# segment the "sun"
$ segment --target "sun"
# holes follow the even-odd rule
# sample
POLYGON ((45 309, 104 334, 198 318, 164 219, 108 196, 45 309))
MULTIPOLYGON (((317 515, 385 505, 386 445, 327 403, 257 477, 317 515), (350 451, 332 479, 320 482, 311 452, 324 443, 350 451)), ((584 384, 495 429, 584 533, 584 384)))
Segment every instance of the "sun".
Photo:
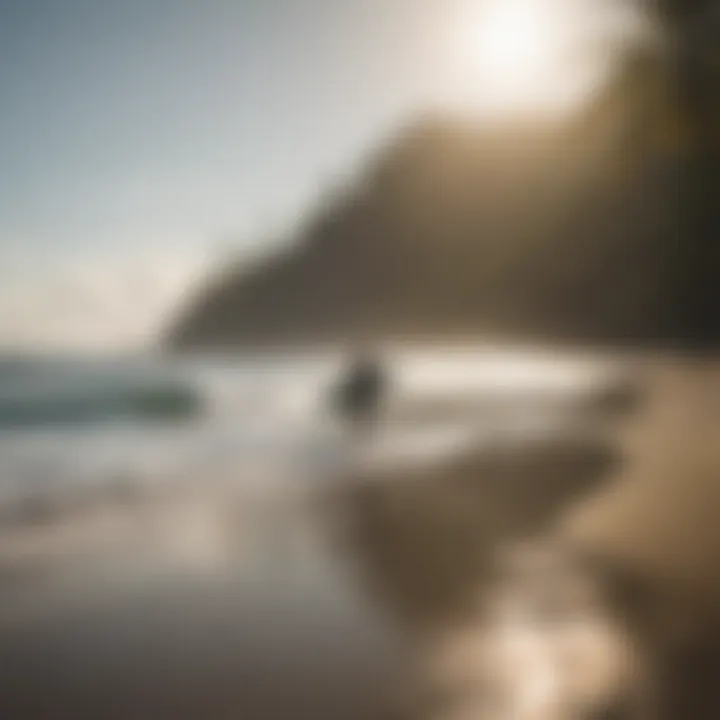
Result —
POLYGON ((559 12, 557 4, 547 0, 487 0, 476 17, 467 23, 464 53, 468 64, 478 83, 478 88, 486 104, 498 110, 509 111, 532 108, 544 103, 552 91, 552 83, 558 82, 558 74, 563 72, 562 65, 572 28, 568 27, 569 19, 559 12))
MULTIPOLYGON (((467 0, 456 38, 465 102, 472 102, 485 112, 503 115, 522 114, 539 114, 559 110, 576 100, 599 73, 600 65, 597 49, 601 44, 601 36, 617 32, 609 26, 611 18, 607 4, 594 0, 467 0)), ((628 23, 620 19, 620 26, 628 23)))
POLYGON ((558 46, 563 39, 558 17, 550 17, 547 5, 543 6, 536 0, 507 0, 502 4, 494 4, 486 11, 478 27, 474 29, 477 34, 477 61, 480 69, 497 78, 498 84, 509 85, 511 90, 526 90, 531 88, 533 83, 555 58, 558 46))

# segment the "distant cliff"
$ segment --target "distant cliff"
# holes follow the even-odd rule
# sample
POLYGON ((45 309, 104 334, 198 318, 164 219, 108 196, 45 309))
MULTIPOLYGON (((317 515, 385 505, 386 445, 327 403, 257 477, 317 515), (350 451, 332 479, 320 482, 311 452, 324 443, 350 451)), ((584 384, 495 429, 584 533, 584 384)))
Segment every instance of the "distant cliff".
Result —
POLYGON ((177 348, 294 344, 393 337, 463 337, 496 332, 575 339, 651 341, 706 330, 709 321, 718 330, 707 304, 717 278, 709 263, 719 224, 716 212, 704 212, 719 205, 703 189, 712 183, 696 168, 691 127, 658 62, 642 58, 629 63, 580 115, 559 126, 475 126, 435 117, 412 123, 376 153, 353 188, 309 221, 290 251, 206 287, 172 328, 168 344, 177 348), (700 203, 689 204, 685 193, 688 187, 700 203))

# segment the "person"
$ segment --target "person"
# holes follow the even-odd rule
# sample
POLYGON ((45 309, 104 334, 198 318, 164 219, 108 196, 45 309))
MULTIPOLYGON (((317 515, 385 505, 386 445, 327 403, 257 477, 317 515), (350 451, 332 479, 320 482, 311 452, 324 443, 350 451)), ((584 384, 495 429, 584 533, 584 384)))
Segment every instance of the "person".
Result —
POLYGON ((361 353, 356 356, 343 376, 334 391, 333 400, 335 414, 344 422, 359 432, 366 432, 376 426, 382 403, 387 391, 387 380, 382 365, 376 357, 369 353, 361 353))

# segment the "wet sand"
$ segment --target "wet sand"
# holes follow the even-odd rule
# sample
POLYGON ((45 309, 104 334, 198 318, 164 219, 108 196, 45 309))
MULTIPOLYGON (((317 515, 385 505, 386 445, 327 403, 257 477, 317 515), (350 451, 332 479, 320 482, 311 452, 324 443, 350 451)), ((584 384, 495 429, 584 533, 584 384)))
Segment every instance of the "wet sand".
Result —
POLYGON ((514 450, 471 452, 423 470, 357 471, 324 485, 289 494, 277 489, 245 493, 229 488, 176 491, 167 495, 89 508, 5 530, 0 538, 0 570, 3 578, 0 629, 0 715, 5 720, 84 718, 128 720, 240 718, 244 720, 417 718, 427 716, 433 704, 425 697, 420 653, 430 639, 461 624, 471 601, 481 589, 494 548, 507 540, 542 531, 565 505, 596 487, 614 459, 606 445, 557 441, 514 450))
MULTIPOLYGON (((173 718, 386 718, 400 644, 378 623, 359 600, 343 591, 331 556, 319 547, 304 504, 283 507, 272 499, 193 496, 173 497, 142 508, 104 510, 103 516, 68 519, 69 527, 46 526, 15 538, 18 555, 3 581, 0 622, 0 716, 4 718, 113 718, 133 720, 173 718)), ((10 549, 5 547, 6 568, 10 549)))

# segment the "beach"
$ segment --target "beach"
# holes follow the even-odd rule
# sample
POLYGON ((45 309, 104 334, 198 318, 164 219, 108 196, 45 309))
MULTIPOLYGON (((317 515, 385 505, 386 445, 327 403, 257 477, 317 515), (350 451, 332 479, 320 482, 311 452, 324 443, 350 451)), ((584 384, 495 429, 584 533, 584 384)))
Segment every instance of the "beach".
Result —
MULTIPOLYGON (((103 459, 102 481, 66 482, 43 494, 47 479, 5 505, 0 526, 0 667, 0 714, 9 720, 35 718, 199 719, 208 717, 274 720, 288 717, 429 720, 455 720, 484 706, 509 680, 489 680, 488 656, 494 672, 531 661, 505 659, 504 650, 486 648, 490 639, 505 632, 503 616, 516 602, 535 604, 544 594, 540 560, 529 560, 517 576, 517 559, 542 549, 570 517, 579 517, 621 482, 626 461, 615 414, 628 411, 602 383, 593 391, 555 386, 545 374, 538 388, 488 381, 475 396, 453 397, 449 391, 389 408, 373 432, 358 436, 302 415, 297 398, 317 396, 318 385, 295 371, 292 394, 281 384, 282 414, 250 418, 245 401, 248 371, 240 366, 238 385, 212 372, 221 404, 205 418, 170 426, 112 426, 5 438, 7 446, 32 448, 33 470, 47 451, 67 476, 82 448, 90 471, 103 459), (487 604, 505 593, 509 597, 490 611, 487 604)), ((559 613, 554 625, 529 614, 528 637, 544 636, 537 652, 554 654, 564 643, 552 628, 565 628, 565 607, 575 595, 559 588, 587 584, 591 589, 577 602, 582 658, 574 667, 602 666, 578 691, 584 703, 627 681, 624 633, 615 624, 619 607, 598 598, 613 585, 587 573, 562 547, 549 547, 558 592, 542 613, 559 613)), ((622 558, 603 540, 610 564, 622 558)), ((558 692, 557 702, 569 703, 567 691, 558 692)), ((509 718, 507 708, 487 717, 509 718)))
POLYGON ((220 482, 169 488, 119 499, 114 497, 26 518, 3 529, 0 558, 4 597, 0 617, 0 711, 7 720, 34 718, 238 718, 272 720, 290 717, 371 719, 424 716, 433 705, 420 699, 429 680, 420 669, 425 646, 461 624, 481 591, 496 547, 509 540, 540 532, 561 507, 593 487, 612 458, 603 447, 551 440, 519 453, 508 449, 465 451, 420 467, 397 463, 386 469, 374 462, 290 491, 278 484, 220 482))

